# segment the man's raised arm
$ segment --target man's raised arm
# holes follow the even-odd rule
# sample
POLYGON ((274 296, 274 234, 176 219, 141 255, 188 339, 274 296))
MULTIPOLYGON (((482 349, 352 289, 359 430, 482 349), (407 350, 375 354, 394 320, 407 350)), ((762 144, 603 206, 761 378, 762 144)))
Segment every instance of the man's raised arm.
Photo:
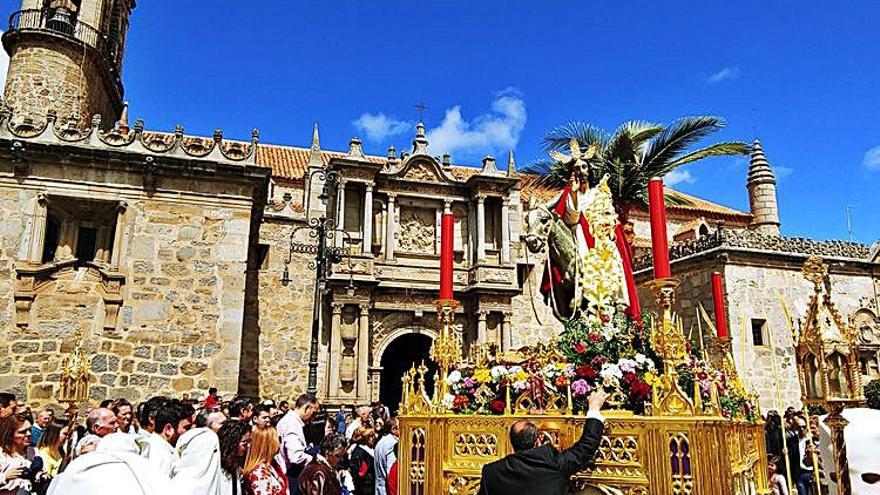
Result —
POLYGON ((557 458, 557 468, 564 476, 569 477, 580 471, 594 458, 604 431, 604 417, 599 413, 609 394, 597 390, 591 394, 588 400, 589 407, 587 417, 581 437, 574 445, 559 454, 557 458))

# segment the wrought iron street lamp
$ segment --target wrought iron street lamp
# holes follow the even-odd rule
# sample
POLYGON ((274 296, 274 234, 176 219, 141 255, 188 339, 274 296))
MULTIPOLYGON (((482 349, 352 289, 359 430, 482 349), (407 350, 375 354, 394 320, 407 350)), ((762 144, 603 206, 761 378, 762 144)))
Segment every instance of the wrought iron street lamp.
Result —
MULTIPOLYGON (((349 295, 354 296, 353 276, 351 266, 351 256, 348 248, 328 245, 328 241, 333 241, 338 234, 344 236, 347 245, 351 246, 351 235, 338 227, 335 220, 324 215, 309 219, 308 224, 296 228, 291 232, 288 255, 281 280, 282 285, 286 287, 291 283, 289 268, 294 253, 314 255, 314 259, 307 265, 315 271, 315 280, 309 361, 307 392, 313 394, 317 393, 317 376, 320 321, 323 295, 329 291, 328 282, 332 274, 333 265, 339 263, 346 257, 349 265, 349 283, 347 289, 349 295), (305 243, 296 241, 297 234, 304 230, 310 231, 308 236, 313 242, 305 243)), ((332 184, 339 184, 342 178, 336 171, 319 171, 312 177, 325 182, 318 199, 326 206, 329 199, 329 189, 332 184)))

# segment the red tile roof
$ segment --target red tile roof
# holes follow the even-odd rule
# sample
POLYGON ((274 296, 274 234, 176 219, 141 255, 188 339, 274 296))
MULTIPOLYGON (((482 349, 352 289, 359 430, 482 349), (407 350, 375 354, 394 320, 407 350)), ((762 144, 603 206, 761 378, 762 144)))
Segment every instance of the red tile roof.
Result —
MULTIPOLYGON (((291 181, 302 181, 310 158, 310 148, 260 144, 257 151, 257 164, 271 168, 273 178, 291 181)), ((712 218, 723 218, 747 223, 752 216, 748 213, 713 203, 678 191, 667 188, 667 193, 678 196, 691 204, 687 205, 668 205, 668 211, 689 216, 703 215, 712 218)), ((558 194, 557 190, 537 185, 537 176, 519 173, 522 199, 525 203, 534 195, 538 202, 548 201, 558 194)), ((452 167, 452 174, 458 181, 465 181, 471 176, 479 173, 480 168, 457 165, 452 167)), ((345 157, 346 153, 321 150, 322 163, 327 166, 331 159, 345 157)), ((375 163, 385 163, 387 159, 383 156, 367 155, 366 160, 375 163)), ((636 211, 632 213, 637 216, 647 212, 636 211)))

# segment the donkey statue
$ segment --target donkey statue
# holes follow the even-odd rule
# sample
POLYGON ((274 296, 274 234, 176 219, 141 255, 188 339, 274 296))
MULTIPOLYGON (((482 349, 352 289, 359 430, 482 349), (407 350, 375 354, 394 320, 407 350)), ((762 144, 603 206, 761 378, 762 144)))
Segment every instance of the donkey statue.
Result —
POLYGON ((578 251, 572 232, 551 206, 554 202, 538 205, 533 196, 529 203, 529 210, 526 216, 526 233, 524 240, 528 251, 536 254, 545 253, 541 291, 557 318, 561 320, 570 319, 578 308, 574 307, 580 299, 578 295, 578 251))

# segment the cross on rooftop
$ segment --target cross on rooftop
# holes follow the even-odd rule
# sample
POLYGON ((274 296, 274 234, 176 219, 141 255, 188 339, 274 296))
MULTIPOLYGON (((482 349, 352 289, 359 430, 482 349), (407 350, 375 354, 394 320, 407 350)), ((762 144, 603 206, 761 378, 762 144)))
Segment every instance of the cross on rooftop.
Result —
POLYGON ((413 105, 419 112, 419 122, 423 121, 424 111, 430 107, 425 106, 425 105, 422 99, 420 98, 417 104, 413 105))

